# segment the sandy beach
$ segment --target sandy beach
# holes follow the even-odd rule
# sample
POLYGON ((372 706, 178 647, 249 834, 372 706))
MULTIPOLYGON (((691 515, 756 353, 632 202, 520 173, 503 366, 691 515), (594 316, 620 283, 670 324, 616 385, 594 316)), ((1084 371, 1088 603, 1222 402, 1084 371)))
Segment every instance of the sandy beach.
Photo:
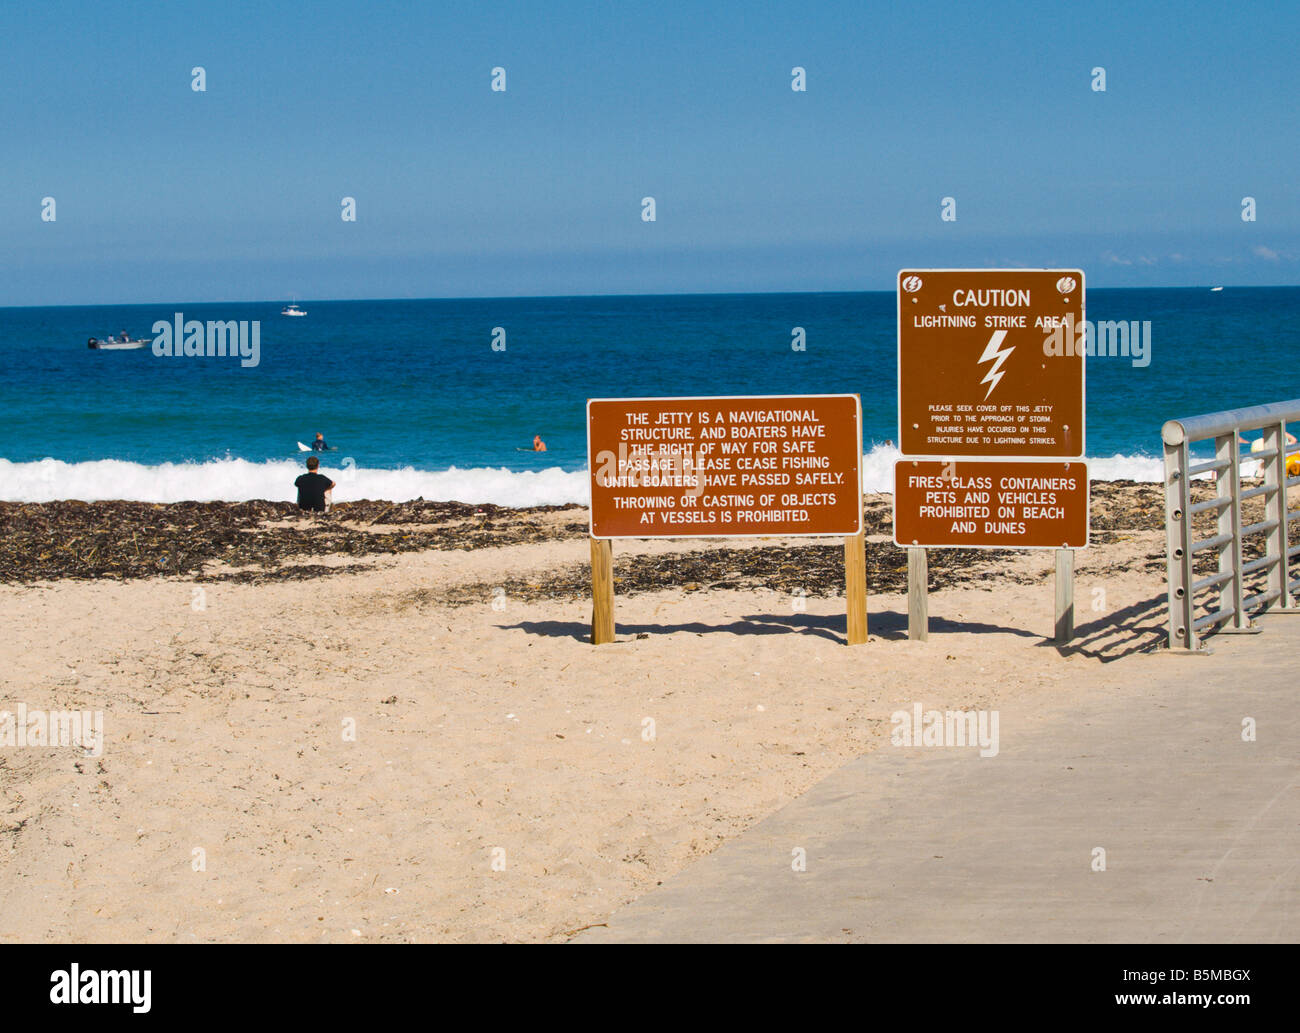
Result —
POLYGON ((11 547, 0 570, 0 708, 103 711, 103 755, 66 746, 0 751, 0 939, 7 941, 561 941, 594 924, 801 794, 844 763, 888 742, 889 714, 903 705, 979 709, 1033 696, 1095 696, 1152 665, 1164 618, 1164 517, 1158 486, 1100 482, 1093 487, 1093 545, 1076 556, 1078 638, 1070 650, 1052 648, 1052 553, 933 552, 929 642, 907 641, 905 554, 890 542, 888 497, 867 496, 870 643, 846 648, 841 546, 769 540, 615 542, 617 643, 590 646, 586 511, 575 506, 521 511, 424 503, 357 503, 312 522, 279 505, 6 504, 0 513, 11 547))

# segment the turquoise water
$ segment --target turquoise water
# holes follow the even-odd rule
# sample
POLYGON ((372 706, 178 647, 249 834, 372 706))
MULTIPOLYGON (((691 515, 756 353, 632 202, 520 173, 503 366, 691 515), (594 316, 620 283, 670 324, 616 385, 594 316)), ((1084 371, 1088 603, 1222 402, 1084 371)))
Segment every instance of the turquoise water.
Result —
MULTIPOLYGON (((0 309, 0 351, 7 373, 1 386, 0 498, 77 497, 267 497, 298 462, 297 441, 309 442, 318 430, 338 449, 326 461, 355 474, 372 497, 463 496, 466 501, 552 501, 581 492, 582 478, 565 477, 585 466, 584 403, 589 396, 857 392, 863 399, 865 450, 896 436, 896 306, 893 292, 342 302, 300 301, 307 318, 282 318, 279 303, 0 309), (134 337, 153 336, 153 324, 180 311, 187 320, 260 320, 260 363, 245 369, 237 358, 170 358, 139 351, 91 351, 85 339, 125 329, 134 337), (544 456, 521 451, 537 432, 550 447, 544 456), (791 350, 792 328, 805 328, 807 351, 791 350), (492 350, 495 327, 505 331, 505 351, 492 350)), ((1087 367, 1087 452, 1114 465, 1108 476, 1151 476, 1162 422, 1170 417, 1300 396, 1295 370, 1300 354, 1300 288, 1089 290, 1090 320, 1150 320, 1152 348, 1148 367, 1121 357, 1092 357, 1087 367)))

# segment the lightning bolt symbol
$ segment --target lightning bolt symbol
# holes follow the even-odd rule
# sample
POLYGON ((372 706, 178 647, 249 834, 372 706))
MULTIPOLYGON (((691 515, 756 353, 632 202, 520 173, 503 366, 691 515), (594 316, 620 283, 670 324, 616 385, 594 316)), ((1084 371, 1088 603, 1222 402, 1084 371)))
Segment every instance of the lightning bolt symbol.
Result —
POLYGON ((993 363, 980 383, 990 383, 984 399, 987 399, 1005 373, 999 369, 1014 350, 1014 346, 1003 350, 999 348, 1009 332, 1005 330, 998 330, 993 333, 978 362, 982 363, 992 361, 993 363))

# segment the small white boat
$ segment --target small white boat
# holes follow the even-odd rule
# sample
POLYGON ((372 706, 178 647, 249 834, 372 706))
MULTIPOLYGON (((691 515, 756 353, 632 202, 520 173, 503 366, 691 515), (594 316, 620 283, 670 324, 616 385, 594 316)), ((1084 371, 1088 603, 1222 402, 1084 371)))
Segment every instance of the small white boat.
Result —
POLYGON ((1211 292, 1218 292, 1224 289, 1222 286, 1211 287, 1211 292))
POLYGON ((297 304, 291 304, 283 308, 281 312, 282 316, 303 317, 307 315, 306 311, 301 309, 297 304))
POLYGON ((142 348, 151 343, 150 339, 130 339, 126 340, 116 339, 101 340, 93 337, 87 341, 87 348, 94 350, 133 350, 142 348))

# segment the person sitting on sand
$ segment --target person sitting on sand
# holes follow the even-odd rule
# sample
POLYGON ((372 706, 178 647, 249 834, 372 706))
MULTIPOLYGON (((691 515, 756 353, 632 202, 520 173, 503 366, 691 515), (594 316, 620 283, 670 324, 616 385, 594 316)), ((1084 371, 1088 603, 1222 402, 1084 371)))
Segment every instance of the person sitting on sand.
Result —
POLYGON ((307 473, 299 476, 295 482, 298 492, 297 504, 300 510, 314 512, 325 512, 328 508, 330 494, 336 483, 318 472, 319 458, 312 456, 306 460, 307 473))
POLYGON ((329 449, 323 437, 323 433, 317 432, 312 445, 312 451, 325 451, 329 449))
POLYGON ((534 435, 532 450, 536 452, 542 452, 547 451, 547 447, 544 441, 540 437, 540 435, 534 435))

